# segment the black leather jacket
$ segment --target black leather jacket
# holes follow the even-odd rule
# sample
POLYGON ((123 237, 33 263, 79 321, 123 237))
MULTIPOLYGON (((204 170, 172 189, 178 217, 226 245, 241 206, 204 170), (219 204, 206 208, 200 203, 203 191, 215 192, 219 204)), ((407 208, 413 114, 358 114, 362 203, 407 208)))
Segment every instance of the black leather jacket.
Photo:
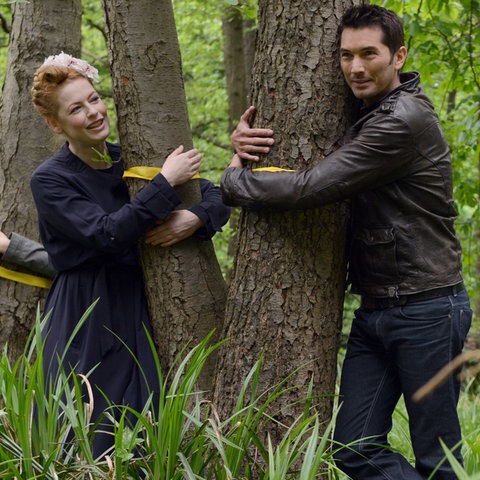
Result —
POLYGON ((362 116, 349 130, 343 146, 308 169, 296 172, 253 172, 247 168, 239 169, 229 168, 224 173, 220 184, 225 204, 252 208, 269 207, 284 209, 305 209, 352 198, 349 267, 349 277, 352 284, 352 292, 375 297, 396 297, 456 284, 461 281, 461 250, 454 226, 456 215, 453 198, 450 152, 433 105, 419 85, 419 73, 401 73, 402 84, 379 102, 362 112, 362 116))

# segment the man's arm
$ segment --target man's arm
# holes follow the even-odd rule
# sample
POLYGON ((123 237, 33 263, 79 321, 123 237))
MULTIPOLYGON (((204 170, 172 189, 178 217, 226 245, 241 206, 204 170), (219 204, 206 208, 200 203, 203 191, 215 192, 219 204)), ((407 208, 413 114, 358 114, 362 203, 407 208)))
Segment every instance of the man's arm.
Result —
MULTIPOLYGON (((228 205, 252 208, 262 208, 299 209, 312 208, 343 200, 361 192, 375 188, 403 177, 409 172, 414 157, 414 144, 410 132, 402 120, 391 115, 379 115, 372 118, 352 141, 319 161, 313 167, 295 172, 257 172, 248 168, 241 168, 241 163, 235 156, 230 165, 223 174, 221 181, 221 188, 224 202, 228 205)), ((244 132, 242 138, 248 138, 248 134, 244 132)))
POLYGON ((0 253, 2 253, 2 261, 23 267, 36 273, 49 278, 53 278, 57 272, 50 266, 48 254, 40 243, 22 236, 13 232, 9 237, 0 231, 0 253))

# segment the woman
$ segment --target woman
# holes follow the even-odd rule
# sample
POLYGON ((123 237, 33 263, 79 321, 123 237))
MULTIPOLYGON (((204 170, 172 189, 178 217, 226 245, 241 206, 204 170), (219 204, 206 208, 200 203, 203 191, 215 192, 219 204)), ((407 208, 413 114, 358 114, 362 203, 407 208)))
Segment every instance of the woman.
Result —
MULTIPOLYGON (((47 299, 45 309, 49 316, 44 330, 45 340, 44 359, 46 370, 53 379, 59 370, 58 358, 63 355, 62 366, 68 373, 72 367, 78 373, 87 374, 94 391, 95 407, 93 421, 97 419, 110 403, 126 405, 141 411, 151 391, 158 390, 157 375, 146 333, 150 328, 143 282, 136 251, 136 242, 159 222, 147 239, 150 243, 171 244, 192 234, 210 239, 228 219, 229 211, 223 204, 217 187, 205 180, 201 182, 203 198, 201 203, 189 210, 172 211, 181 203, 173 187, 189 181, 199 170, 202 155, 195 149, 186 151, 180 146, 165 161, 161 172, 132 200, 122 179, 124 169, 118 145, 106 142, 110 129, 106 108, 92 84, 99 73, 85 61, 63 54, 49 57, 35 73, 32 94, 33 105, 44 118, 52 131, 65 137, 67 141, 56 154, 37 168, 31 177, 31 188, 37 208, 42 242, 57 273, 47 299), (98 303, 65 352, 67 344, 77 323, 84 313, 98 298, 98 303)), ((101 454, 112 445, 112 437, 96 434, 93 453, 101 454)))

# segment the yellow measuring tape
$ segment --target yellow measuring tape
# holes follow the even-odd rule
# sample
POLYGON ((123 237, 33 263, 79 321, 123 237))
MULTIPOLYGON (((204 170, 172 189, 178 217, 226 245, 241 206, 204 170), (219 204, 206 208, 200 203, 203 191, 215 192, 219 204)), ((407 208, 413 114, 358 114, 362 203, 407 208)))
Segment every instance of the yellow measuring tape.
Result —
POLYGON ((294 172, 297 170, 286 169, 278 167, 259 167, 257 168, 253 168, 252 171, 257 172, 264 172, 262 171, 271 172, 294 172))
MULTIPOLYGON (((160 167, 148 166, 135 166, 137 167, 132 167, 124 171, 123 178, 137 178, 147 180, 152 180, 157 174, 161 172, 162 169, 160 167)), ((196 175, 191 178, 195 179, 201 178, 199 174, 196 174, 196 175)))
POLYGON ((15 271, 2 267, 0 267, 0 277, 20 283, 32 286, 37 287, 48 289, 52 285, 52 280, 47 278, 15 271))
MULTIPOLYGON (((162 170, 160 167, 148 166, 135 166, 137 167, 132 167, 124 171, 123 178, 137 178, 147 180, 152 180, 162 170)), ((256 168, 253 168, 252 171, 257 172, 295 172, 295 170, 286 169, 278 167, 260 167, 256 168)), ((199 173, 192 177, 192 179, 196 179, 201 178, 199 173)))

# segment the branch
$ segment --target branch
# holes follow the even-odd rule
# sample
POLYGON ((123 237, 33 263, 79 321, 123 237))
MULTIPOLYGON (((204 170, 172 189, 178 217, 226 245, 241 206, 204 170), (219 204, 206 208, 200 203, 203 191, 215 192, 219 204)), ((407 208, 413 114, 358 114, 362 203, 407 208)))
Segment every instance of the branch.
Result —
POLYGON ((0 21, 1 29, 5 32, 9 34, 11 30, 11 26, 8 21, 4 14, 0 13, 0 21))
MULTIPOLYGON (((471 360, 480 360, 480 350, 474 350, 461 353, 449 363, 442 368, 436 375, 429 380, 426 384, 416 391, 412 398, 417 402, 424 399, 445 382, 450 375, 462 365, 471 360)), ((466 370, 466 371, 459 375, 459 379, 463 380, 468 376, 473 374, 474 375, 480 373, 480 364, 466 370)))

